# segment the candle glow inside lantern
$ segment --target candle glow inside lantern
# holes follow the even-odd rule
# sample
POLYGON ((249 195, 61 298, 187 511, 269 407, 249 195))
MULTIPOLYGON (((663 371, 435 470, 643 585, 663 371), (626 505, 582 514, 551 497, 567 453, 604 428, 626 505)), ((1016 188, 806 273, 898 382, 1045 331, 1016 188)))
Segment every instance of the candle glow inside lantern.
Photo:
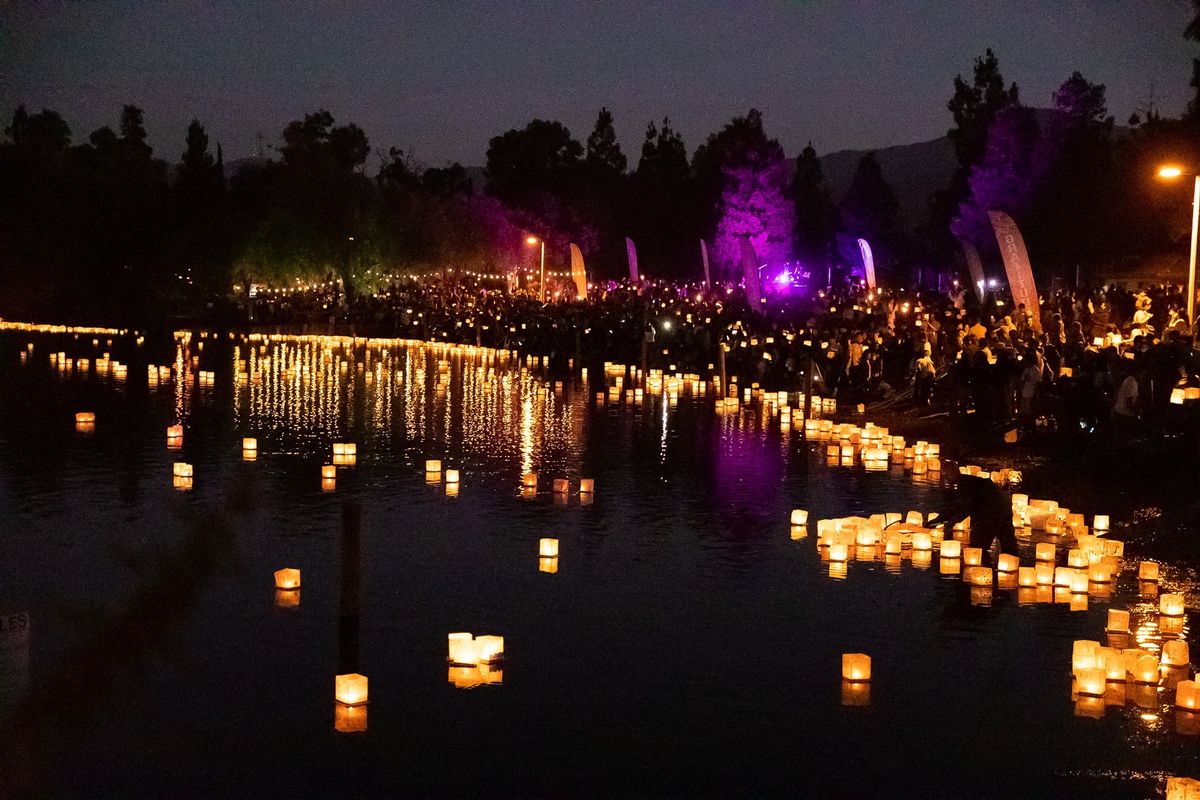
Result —
POLYGON ((1180 708, 1191 710, 1195 710, 1200 709, 1200 684, 1195 680, 1186 680, 1178 682, 1175 689, 1176 693, 1175 705, 1180 708))
POLYGON ((1098 515, 1100 514, 1094 516, 1093 523, 1093 529, 1097 532, 1107 532, 1109 529, 1109 515, 1098 515))
POLYGON ((969 566, 979 566, 982 562, 982 548, 974 547, 965 547, 962 551, 964 565, 969 566))
POLYGON ((559 542, 557 538, 541 538, 539 542, 539 555, 543 557, 557 558, 559 554, 559 542))
POLYGON ((808 519, 808 511, 804 509, 792 509, 790 520, 792 525, 806 526, 808 519))
POLYGON ((991 587, 993 583, 993 570, 989 567, 976 565, 972 565, 965 568, 963 572, 963 579, 973 586, 980 587, 991 587))
POLYGON ((594 494, 594 479, 590 478, 581 478, 580 483, 580 493, 588 495, 594 494))
POLYGON ((1017 573, 1018 586, 1028 588, 1037 586, 1036 568, 1032 566, 1019 566, 1017 573))
POLYGON ((1140 651, 1127 666, 1127 670, 1136 682, 1143 684, 1157 684, 1159 680, 1159 666, 1158 659, 1152 654, 1144 651, 1140 651))
POLYGON ((295 568, 284 568, 274 572, 275 588, 281 590, 295 590, 301 588, 301 584, 300 580, 301 574, 300 570, 295 568))
MULTIPOLYGON (((1098 648, 1098 661, 1104 670, 1106 681, 1110 683, 1124 683, 1126 679, 1126 667, 1121 651, 1113 648, 1098 648)), ((1122 696, 1122 706, 1125 698, 1122 696)))
POLYGON ((321 477, 324 479, 336 479, 336 466, 331 464, 321 466, 321 477))
POLYGON ((340 733, 358 733, 367 731, 367 704, 353 705, 347 705, 339 702, 335 704, 335 730, 340 733))
POLYGON ((930 551, 932 548, 932 539, 931 534, 927 531, 917 531, 912 534, 912 550, 922 552, 930 551))
POLYGON ((449 469, 445 471, 445 480, 447 484, 458 484, 460 480, 459 470, 455 469, 449 469))
POLYGON ((1175 593, 1165 593, 1159 596, 1160 615, 1173 617, 1182 616, 1185 612, 1184 595, 1175 593))
POLYGON ((332 446, 332 454, 335 456, 356 456, 356 443, 336 442, 332 446))
POLYGON ((442 470, 442 461, 435 459, 431 459, 425 461, 425 470, 427 474, 432 473, 440 473, 442 470))
POLYGON ((183 462, 175 462, 173 465, 173 476, 189 478, 193 477, 193 468, 191 464, 183 462))
POLYGON ((961 557, 962 553, 961 543, 956 540, 950 539, 942 541, 940 549, 940 557, 948 559, 956 559, 961 557))
POLYGON ((842 655, 842 676, 844 680, 856 682, 871 680, 871 660, 868 655, 860 653, 847 653, 842 655))
POLYGON ((1035 557, 1037 561, 1048 562, 1053 562, 1056 558, 1055 552, 1056 548, 1053 543, 1043 542, 1035 545, 1035 557))
POLYGON ((1075 640, 1073 644, 1072 657, 1072 670, 1077 676, 1081 670, 1098 667, 1098 653, 1100 646, 1098 641, 1092 640, 1075 640))
POLYGON ((569 479, 558 478, 553 480, 552 488, 555 494, 567 494, 569 491, 569 479))
POLYGON ((1087 572, 1080 570, 1073 570, 1070 580, 1070 589, 1073 594, 1085 593, 1088 591, 1089 581, 1087 572))
POLYGON ((1149 581, 1154 582, 1159 580, 1159 563, 1151 561, 1140 561, 1138 575, 1140 581, 1149 581))
POLYGON ((848 545, 841 542, 832 542, 829 547, 829 560, 835 562, 845 562, 848 557, 848 545))
POLYGON ((357 706, 368 702, 368 678, 358 673, 340 674, 335 677, 335 699, 340 703, 347 706, 357 706))
POLYGON ((531 472, 523 475, 522 482, 522 487, 525 489, 531 489, 536 490, 538 481, 537 474, 531 472))
POLYGON ((180 423, 175 425, 168 426, 167 431, 167 447, 173 449, 177 449, 182 446, 183 436, 183 427, 180 423))

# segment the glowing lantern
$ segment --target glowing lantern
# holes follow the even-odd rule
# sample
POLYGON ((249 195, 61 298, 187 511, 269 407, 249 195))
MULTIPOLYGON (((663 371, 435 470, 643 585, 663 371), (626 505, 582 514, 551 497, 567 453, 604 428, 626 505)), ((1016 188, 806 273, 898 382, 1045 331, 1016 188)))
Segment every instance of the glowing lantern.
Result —
POLYGON ((338 702, 347 706, 354 706, 363 704, 368 702, 368 681, 367 677, 357 673, 349 673, 335 676, 335 698, 338 702))
POLYGON ((1200 796, 1200 780, 1181 777, 1167 777, 1165 800, 1197 800, 1200 796))
POLYGON ((1142 651, 1138 651, 1131 663, 1127 663, 1127 670, 1136 682, 1144 684, 1157 684, 1159 680, 1159 666, 1158 659, 1152 654, 1142 651))
POLYGON ((1000 554, 997 559, 996 566, 998 572, 1007 573, 1017 572, 1019 565, 1019 557, 1009 554, 1000 554))
POLYGON ((1183 405, 1185 397, 1185 393, 1183 388, 1177 388, 1173 388, 1170 394, 1169 400, 1170 404, 1183 405))
POLYGON ((1074 570, 1071 576, 1070 588, 1073 593, 1087 593, 1089 584, 1088 574, 1081 570, 1074 570))
POLYGON ((176 490, 185 491, 190 491, 193 487, 193 478, 189 476, 184 476, 174 475, 172 478, 172 485, 176 490))
POLYGON ((1106 682, 1124 683, 1126 679, 1126 668, 1123 656, 1119 650, 1111 648, 1099 648, 1098 652, 1099 656, 1098 660, 1105 672, 1106 682))
POLYGON ((1076 568, 1086 567, 1088 564, 1088 559, 1081 549, 1072 549, 1068 551, 1067 565, 1076 568))
POLYGON ((327 492, 336 490, 336 478, 332 477, 323 477, 321 483, 322 490, 327 492))
POLYGON ((522 488, 527 489, 536 490, 538 479, 536 473, 525 473, 522 479, 522 488))
POLYGON ((1050 562, 1055 561, 1055 552, 1056 548, 1053 543, 1043 542, 1035 545, 1035 557, 1037 561, 1050 562))
POLYGON ((1186 667, 1190 662, 1189 646, 1187 641, 1179 639, 1164 642, 1161 657, 1161 662, 1163 666, 1172 667, 1186 667))
POLYGON ((905 518, 905 524, 909 525, 920 526, 924 526, 924 515, 919 511, 909 511, 905 518))
POLYGON ((459 484, 459 470, 455 469, 450 469, 445 471, 445 480, 447 484, 459 484))
POLYGON ((177 424, 167 427, 167 447, 173 449, 177 449, 182 446, 183 434, 183 425, 177 424))
POLYGON ((945 540, 941 543, 940 552, 941 558, 952 559, 956 559, 961 557, 962 553, 961 543, 956 540, 945 540))
POLYGON ((912 534, 912 549, 915 551, 925 552, 932 550, 932 538, 929 532, 925 531, 917 531, 912 534))
POLYGON ((1138 574, 1139 580, 1144 581, 1156 582, 1159 578, 1159 563, 1150 561, 1141 561, 1139 564, 1139 570, 1138 574))
POLYGON ((258 447, 257 438, 244 438, 242 444, 242 450, 248 452, 253 451, 257 451, 258 447))
POLYGON ((75 414, 75 421, 77 426, 95 425, 95 414, 92 412, 80 412, 75 414))
POLYGON ((948 575, 954 575, 959 573, 961 568, 961 563, 959 559, 955 558, 946 558, 944 557, 939 560, 939 574, 948 575))
POLYGON ((1078 675, 1079 670, 1093 668, 1098 665, 1097 655, 1100 646, 1098 641, 1090 640, 1075 640, 1073 644, 1072 659, 1072 671, 1078 675))
POLYGON ((331 464, 321 466, 321 477, 324 479, 336 479, 336 466, 331 464))
POLYGON ((1075 569, 1068 567, 1056 567, 1054 574, 1054 586, 1070 589, 1072 585, 1072 580, 1076 572, 1075 569))
POLYGON ((332 446, 332 452, 334 456, 356 456, 356 443, 349 443, 335 442, 332 446))
POLYGON ((442 470, 442 461, 435 459, 430 459, 425 462, 425 469, 426 473, 440 473, 442 470))
POLYGON ((1102 531, 1107 532, 1109 529, 1109 519, 1108 515, 1095 515, 1093 522, 1093 529, 1098 532, 1102 531))
POLYGON ((1107 614, 1107 618, 1106 631, 1117 633, 1129 633, 1130 612, 1126 610, 1116 609, 1109 608, 1107 614))
POLYGON ((477 648, 479 663, 485 664, 494 662, 503 658, 504 654, 504 640, 502 636, 490 635, 484 635, 474 638, 477 648))
POLYGON ((552 574, 558 571, 558 557, 539 557, 539 571, 545 573, 552 574))
POLYGON ((183 462, 175 462, 173 465, 173 476, 190 478, 193 477, 193 468, 191 464, 183 462))
POLYGON ((451 663, 470 666, 479 662, 479 646, 475 643, 473 635, 468 632, 458 632, 448 634, 448 658, 451 663))
POLYGON ((594 479, 590 478, 581 478, 580 483, 580 493, 582 494, 589 495, 594 494, 594 479))
POLYGON ((848 545, 840 542, 834 542, 829 547, 829 560, 835 562, 845 562, 848 557, 848 545))
POLYGON ((1185 680, 1180 682, 1175 686, 1176 696, 1175 705, 1180 708, 1191 710, 1195 710, 1200 709, 1200 684, 1195 680, 1185 680))
POLYGON ((792 509, 790 520, 792 525, 805 526, 808 520, 808 511, 803 509, 792 509))
POLYGON ((1088 578, 1092 583, 1101 584, 1106 584, 1112 581, 1112 571, 1108 566, 1102 563, 1091 565, 1088 569, 1088 578))
POLYGON ((559 554, 559 541, 555 538, 541 538, 539 542, 539 555, 542 557, 557 557, 559 554))
POLYGON ((284 568, 274 572, 275 588, 281 590, 295 590, 301 588, 300 578, 301 574, 299 569, 291 568, 284 568))
POLYGON ((1105 669, 1098 667, 1078 670, 1076 680, 1078 694, 1096 697, 1104 695, 1106 686, 1105 669))
POLYGON ((300 602, 300 592, 298 589, 294 590, 283 590, 277 589, 275 592, 275 603, 277 607, 284 608, 294 608, 299 606, 300 602))
POLYGON ((962 550, 964 564, 968 566, 979 566, 982 562, 982 549, 975 547, 967 547, 962 550))
POLYGON ((991 587, 993 583, 993 573, 991 567, 972 565, 963 570, 963 579, 973 586, 980 587, 991 587))
POLYGON ((871 660, 868 655, 860 653, 847 653, 842 655, 842 676, 844 680, 855 682, 871 680, 871 660))
POLYGON ((1159 601, 1160 614, 1172 617, 1181 616, 1185 614, 1184 594, 1168 593, 1160 595, 1159 601))
POLYGON ((554 494, 567 494, 569 491, 569 483, 568 479, 554 479, 552 486, 554 494))
POLYGON ((1037 586, 1036 568, 1030 566, 1020 566, 1017 571, 1018 586, 1028 588, 1037 586))

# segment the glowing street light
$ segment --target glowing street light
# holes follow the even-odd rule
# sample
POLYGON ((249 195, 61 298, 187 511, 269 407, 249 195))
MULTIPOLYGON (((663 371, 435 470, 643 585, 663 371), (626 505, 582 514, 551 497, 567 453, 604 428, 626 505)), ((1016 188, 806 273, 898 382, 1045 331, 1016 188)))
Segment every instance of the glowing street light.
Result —
MULTIPOLYGON (((1198 229, 1200 225, 1200 173, 1194 177, 1192 213, 1192 227, 1191 244, 1189 254, 1189 272, 1187 306, 1187 316, 1190 334, 1194 332, 1195 285, 1198 229)), ((1185 171, 1178 165, 1162 165, 1157 172, 1159 179, 1172 180, 1182 177, 1185 171)))
POLYGON ((545 303, 545 240, 530 234, 525 240, 527 245, 532 246, 540 244, 540 267, 539 290, 539 301, 545 303))

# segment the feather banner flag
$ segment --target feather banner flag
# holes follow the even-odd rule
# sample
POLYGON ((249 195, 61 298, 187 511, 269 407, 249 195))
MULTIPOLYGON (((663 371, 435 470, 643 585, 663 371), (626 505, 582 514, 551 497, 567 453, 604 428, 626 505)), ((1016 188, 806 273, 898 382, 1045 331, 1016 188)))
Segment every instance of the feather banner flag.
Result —
POLYGON ((984 272, 980 257, 976 248, 968 239, 960 238, 960 244, 963 251, 973 287, 978 299, 982 302, 984 298, 986 284, 984 272))
POLYGON ((989 210, 988 214, 999 245, 1014 303, 1018 305, 1024 305, 1026 312, 1030 314, 1032 328, 1040 334, 1042 330, 1040 306, 1028 252, 1022 236, 1014 220, 1005 211, 989 210))
POLYGON ((625 238, 629 271, 631 281, 636 284, 640 281, 640 276, 638 266, 637 253, 635 245, 631 238, 627 237, 625 238))
POLYGON ((582 252, 576 244, 570 243, 571 269, 571 275, 576 288, 577 300, 585 300, 587 296, 586 274, 582 252))
POLYGON ((740 242, 740 258, 743 276, 744 287, 748 303, 753 311, 763 312, 757 258, 754 248, 748 237, 741 237, 740 242))
POLYGON ((863 261, 865 274, 869 290, 873 291, 876 287, 876 280, 874 263, 872 250, 866 239, 858 238, 857 241, 863 261))
POLYGON ((704 280, 705 288, 707 289, 711 288, 711 284, 709 260, 708 249, 705 241, 701 238, 700 243, 700 247, 704 273, 704 280))

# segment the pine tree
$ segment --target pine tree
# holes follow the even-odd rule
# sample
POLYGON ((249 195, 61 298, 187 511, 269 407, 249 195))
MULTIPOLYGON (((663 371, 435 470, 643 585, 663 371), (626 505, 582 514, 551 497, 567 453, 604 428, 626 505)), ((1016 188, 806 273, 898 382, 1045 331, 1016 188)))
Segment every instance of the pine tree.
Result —
POLYGON ((594 128, 586 143, 586 164, 595 172, 619 175, 625 172, 627 164, 626 157, 622 152, 615 133, 612 113, 605 107, 601 107, 594 128))
POLYGON ((823 268, 829 263, 838 222, 836 208, 831 201, 828 188, 824 181, 821 165, 810 141, 796 160, 796 166, 791 189, 795 211, 794 254, 806 267, 823 268))

